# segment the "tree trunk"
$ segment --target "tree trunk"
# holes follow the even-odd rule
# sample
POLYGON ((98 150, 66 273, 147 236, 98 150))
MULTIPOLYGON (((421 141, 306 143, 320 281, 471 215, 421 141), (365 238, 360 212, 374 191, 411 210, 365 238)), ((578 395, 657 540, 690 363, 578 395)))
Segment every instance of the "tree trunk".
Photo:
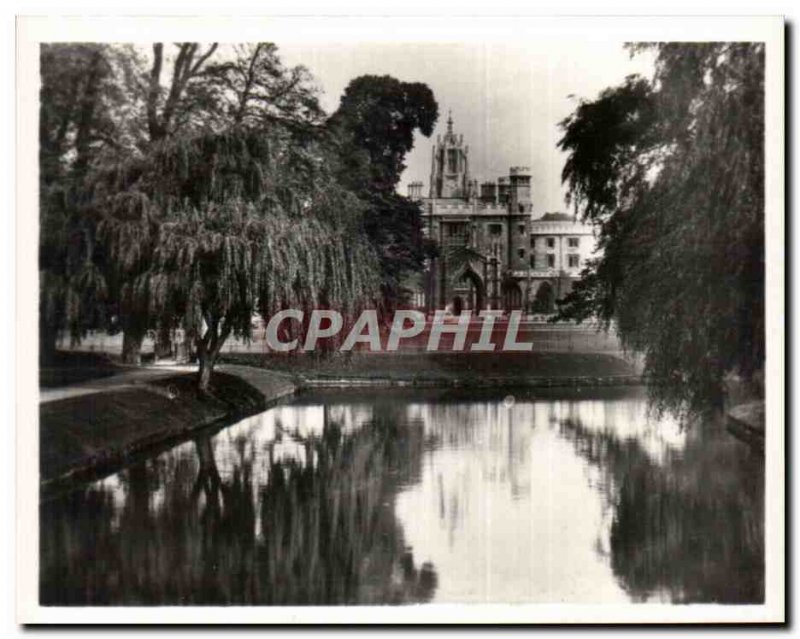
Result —
POLYGON ((89 67, 86 84, 80 105, 77 122, 77 128, 75 141, 76 159, 72 170, 76 176, 82 176, 88 168, 91 151, 91 141, 95 110, 99 99, 99 84, 101 77, 102 54, 97 50, 92 57, 89 67))
POLYGON ((162 328, 156 332, 155 355, 156 359, 172 358, 173 352, 173 346, 171 333, 169 329, 162 328))
POLYGON ((147 317, 134 311, 127 310, 121 313, 120 322, 123 334, 122 357, 122 362, 126 364, 141 365, 141 351, 144 338, 147 332, 148 324, 147 317))
POLYGON ((216 328, 218 324, 217 322, 209 322, 210 327, 206 336, 197 342, 197 354, 199 366, 198 375, 198 390, 204 393, 208 391, 209 386, 214 365, 224 343, 230 333, 229 329, 224 327, 218 335, 216 328))
POLYGON ((198 389, 202 392, 207 392, 209 388, 213 366, 213 360, 209 355, 198 353, 199 366, 198 377, 198 389))
POLYGON ((122 362, 126 364, 141 365, 141 349, 145 331, 139 330, 130 327, 123 331, 122 362))

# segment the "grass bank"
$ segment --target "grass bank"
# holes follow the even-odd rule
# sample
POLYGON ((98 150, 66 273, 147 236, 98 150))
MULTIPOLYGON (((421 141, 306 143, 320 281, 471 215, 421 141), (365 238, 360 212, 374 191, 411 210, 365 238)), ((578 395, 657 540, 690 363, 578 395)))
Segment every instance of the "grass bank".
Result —
POLYGON ((583 383, 591 385, 601 380, 627 380, 638 383, 640 376, 635 366, 615 355, 604 353, 432 353, 402 353, 338 354, 328 359, 318 359, 310 355, 281 356, 245 353, 224 355, 221 361, 278 371, 294 375, 301 386, 322 386, 336 382, 349 383, 396 383, 403 382, 413 385, 452 385, 482 387, 510 384, 575 385, 583 383))
POLYGON ((165 444, 184 438, 194 430, 224 423, 238 415, 244 415, 263 410, 268 402, 264 394, 235 375, 214 373, 209 395, 202 395, 196 391, 194 374, 187 374, 156 380, 149 383, 47 403, 40 406, 40 469, 43 488, 55 488, 62 483, 92 475, 117 466, 136 454, 159 444, 165 444))
POLYGON ((51 359, 39 368, 39 383, 42 388, 56 388, 92 380, 112 376, 125 369, 116 365, 107 354, 71 351, 57 351, 51 359))

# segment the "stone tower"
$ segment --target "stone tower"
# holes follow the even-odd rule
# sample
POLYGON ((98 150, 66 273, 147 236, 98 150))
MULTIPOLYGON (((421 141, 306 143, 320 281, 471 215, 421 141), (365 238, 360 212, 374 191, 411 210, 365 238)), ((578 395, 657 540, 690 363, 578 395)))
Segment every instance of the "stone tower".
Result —
POLYGON ((432 159, 430 193, 430 198, 468 198, 470 187, 468 159, 469 147, 463 144, 463 135, 456 135, 453 131, 453 123, 452 116, 448 113, 447 130, 444 136, 437 136, 437 141, 432 150, 432 159))
POLYGON ((531 177, 529 167, 510 167, 509 198, 509 204, 511 212, 516 213, 527 213, 532 210, 531 201, 531 192, 530 185, 531 177))

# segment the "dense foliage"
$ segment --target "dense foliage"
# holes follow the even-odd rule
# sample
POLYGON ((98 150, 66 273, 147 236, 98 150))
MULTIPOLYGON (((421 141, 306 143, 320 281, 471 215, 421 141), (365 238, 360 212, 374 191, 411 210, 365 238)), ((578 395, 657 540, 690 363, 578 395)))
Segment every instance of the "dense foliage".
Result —
POLYGON ((569 154, 562 176, 576 207, 598 229, 602 257, 590 264, 572 293, 561 304, 561 317, 581 320, 593 316, 615 326, 625 346, 644 355, 645 371, 653 382, 653 397, 661 407, 699 409, 720 398, 726 374, 734 373, 751 380, 764 365, 764 46, 758 43, 673 44, 634 45, 633 53, 645 48, 656 52, 653 81, 631 76, 622 86, 605 90, 595 101, 582 102, 562 124, 564 134, 558 145, 569 154))
POLYGON ((389 76, 364 75, 351 81, 342 96, 339 108, 328 120, 328 128, 339 140, 341 161, 336 175, 367 203, 366 231, 379 256, 381 271, 382 306, 390 309, 405 301, 404 281, 409 275, 420 271, 430 248, 423 235, 420 208, 418 204, 399 194, 395 190, 405 167, 405 155, 413 148, 414 132, 430 137, 438 116, 438 106, 430 89, 426 84, 403 82, 389 76))
POLYGON ((325 145, 300 144, 290 132, 275 126, 270 130, 233 129, 225 133, 195 136, 160 145, 142 161, 103 173, 91 198, 103 220, 100 229, 121 287, 121 300, 130 314, 166 326, 182 326, 193 339, 200 359, 202 387, 227 336, 250 338, 252 317, 257 311, 266 317, 280 308, 332 305, 346 312, 373 300, 377 291, 375 257, 362 229, 362 203, 335 182, 327 169, 325 145))
POLYGON ((123 360, 137 363, 145 332, 156 329, 160 339, 178 326, 186 330, 200 361, 199 385, 204 389, 221 346, 229 335, 249 339, 253 314, 269 315, 281 307, 334 307, 347 315, 365 306, 395 304, 403 276, 422 267, 420 208, 394 192, 416 129, 429 136, 436 118, 436 104, 427 86, 368 76, 351 82, 336 114, 325 121, 311 76, 304 67, 284 67, 271 42, 226 47, 194 43, 154 44, 150 53, 121 45, 48 45, 42 48, 40 253, 42 354, 53 355, 57 333, 68 326, 76 340, 87 328, 113 326, 123 330, 123 360))
POLYGON ((125 105, 132 61, 124 52, 102 44, 43 44, 41 50, 41 76, 39 172, 40 218, 39 270, 41 284, 40 307, 40 338, 43 359, 53 357, 57 332, 66 327, 76 339, 86 327, 100 323, 106 286, 97 262, 101 260, 94 238, 95 221, 81 210, 79 200, 81 184, 96 161, 117 158, 133 143, 124 124, 125 105))

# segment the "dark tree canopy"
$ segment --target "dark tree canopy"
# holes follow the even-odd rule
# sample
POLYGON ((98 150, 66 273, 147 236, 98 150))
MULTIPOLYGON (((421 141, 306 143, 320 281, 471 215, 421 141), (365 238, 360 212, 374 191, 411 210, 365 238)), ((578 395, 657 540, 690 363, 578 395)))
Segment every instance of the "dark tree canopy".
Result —
POLYGON ((655 144, 655 131, 657 127, 653 90, 649 82, 637 76, 630 76, 622 86, 603 91, 597 100, 580 104, 573 115, 562 123, 564 134, 558 146, 570 152, 563 171, 563 179, 569 183, 569 197, 582 205, 584 217, 592 222, 599 221, 617 209, 618 197, 626 187, 642 177, 638 172, 647 166, 638 161, 643 151, 655 144))
POLYGON ((422 230, 421 211, 419 205, 394 191, 405 168, 405 156, 413 147, 415 130, 426 136, 431 134, 438 116, 438 106, 429 87, 422 83, 402 82, 390 76, 366 75, 351 81, 343 94, 339 108, 328 121, 328 127, 339 145, 337 173, 340 182, 346 184, 364 200, 367 206, 365 221, 367 233, 380 258, 382 279, 383 305, 389 309, 405 301, 406 293, 402 283, 407 276, 422 269, 427 247, 422 230))
POLYGON ((431 89, 423 83, 409 83, 400 81, 390 76, 364 75, 350 82, 342 96, 339 108, 331 117, 329 123, 332 128, 342 127, 351 136, 350 141, 353 146, 366 152, 369 160, 369 177, 371 188, 387 191, 395 188, 405 167, 404 161, 406 153, 412 149, 414 132, 418 129, 424 136, 430 136, 438 116, 438 107, 431 89))
POLYGON ((595 101, 582 103, 562 124, 564 134, 558 146, 569 154, 563 175, 573 202, 586 219, 596 225, 603 255, 586 269, 581 280, 561 305, 561 317, 581 320, 593 316, 615 325, 625 346, 644 355, 646 374, 653 380, 652 395, 661 407, 698 409, 707 407, 709 398, 720 398, 726 374, 735 373, 749 380, 764 367, 764 46, 757 43, 678 44, 634 45, 633 51, 648 47, 656 52, 655 73, 652 83, 632 76, 622 86, 604 91, 595 101))
POLYGON ((41 356, 45 361, 53 355, 57 330, 67 328, 75 339, 86 327, 99 324, 102 308, 99 302, 105 295, 106 287, 98 262, 99 255, 94 242, 94 220, 79 209, 76 198, 81 183, 97 159, 119 156, 126 140, 118 116, 125 101, 124 80, 130 66, 110 44, 42 44, 40 52, 41 76, 40 110, 39 185, 40 207, 39 216, 40 332, 41 356))

